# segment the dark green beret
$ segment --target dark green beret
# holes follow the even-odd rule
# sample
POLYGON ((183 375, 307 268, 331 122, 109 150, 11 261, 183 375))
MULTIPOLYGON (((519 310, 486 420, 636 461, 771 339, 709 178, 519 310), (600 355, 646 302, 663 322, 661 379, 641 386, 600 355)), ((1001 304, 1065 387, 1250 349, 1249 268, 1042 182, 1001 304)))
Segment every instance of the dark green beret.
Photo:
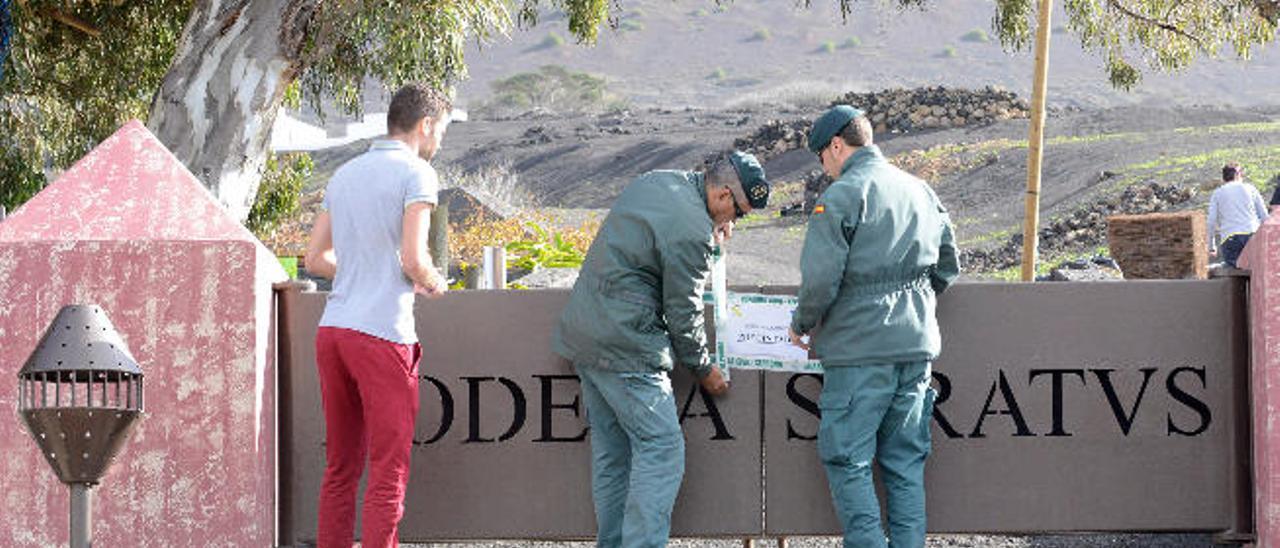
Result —
POLYGON ((748 202, 754 210, 766 207, 770 191, 770 186, 766 179, 764 169, 754 155, 734 150, 729 156, 730 161, 735 169, 748 202))
POLYGON ((809 138, 808 147, 813 153, 818 154, 827 147, 831 140, 854 118, 865 115, 863 111, 849 105, 837 105, 818 118, 814 123, 809 138))

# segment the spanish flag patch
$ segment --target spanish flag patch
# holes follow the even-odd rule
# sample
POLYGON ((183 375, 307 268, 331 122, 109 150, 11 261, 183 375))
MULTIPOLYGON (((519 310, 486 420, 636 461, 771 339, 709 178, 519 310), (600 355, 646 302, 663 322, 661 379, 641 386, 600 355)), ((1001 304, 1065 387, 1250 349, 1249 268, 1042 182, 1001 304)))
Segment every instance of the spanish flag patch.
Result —
POLYGON ((821 214, 825 212, 825 206, 822 204, 817 204, 814 208, 812 213, 815 214, 821 214))

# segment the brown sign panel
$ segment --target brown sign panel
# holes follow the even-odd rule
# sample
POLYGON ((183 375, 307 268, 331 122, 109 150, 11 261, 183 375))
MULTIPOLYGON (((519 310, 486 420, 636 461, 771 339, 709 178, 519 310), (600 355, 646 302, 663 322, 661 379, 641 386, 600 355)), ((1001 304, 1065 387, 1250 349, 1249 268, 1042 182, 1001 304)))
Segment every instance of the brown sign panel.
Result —
MULTIPOLYGON (((423 348, 421 404, 401 538, 404 542, 461 539, 552 539, 593 537, 595 529, 590 487, 590 446, 578 381, 571 366, 550 351, 550 335, 568 295, 567 291, 488 291, 450 294, 438 300, 419 300, 416 315, 423 348)), ((703 397, 688 374, 678 369, 672 377, 687 440, 686 474, 673 517, 672 535, 759 535, 762 531, 760 373, 736 372, 729 395, 718 398, 703 397)), ((317 496, 324 466, 322 417, 312 344, 326 295, 319 292, 285 295, 290 339, 287 422, 284 485, 283 536, 286 543, 314 540, 317 496)))
MULTIPOLYGON (((1222 530, 1248 526, 1248 491, 1247 416, 1247 341, 1243 281, 1222 279, 1206 281, 1024 284, 962 284, 947 292, 939 306, 945 347, 933 370, 939 392, 932 430, 934 449, 927 468, 929 531, 968 532, 1222 530)), ((766 529, 769 535, 833 534, 839 532, 815 442, 820 376, 770 374, 765 379, 766 529)))

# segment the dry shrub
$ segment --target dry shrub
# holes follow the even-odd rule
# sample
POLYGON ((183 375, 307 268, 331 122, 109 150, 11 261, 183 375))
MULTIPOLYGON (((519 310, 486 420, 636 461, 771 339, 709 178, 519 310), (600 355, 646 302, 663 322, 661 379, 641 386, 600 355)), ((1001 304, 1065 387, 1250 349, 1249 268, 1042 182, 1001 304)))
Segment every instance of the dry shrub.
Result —
MULTIPOLYGON (((536 211, 526 211, 506 219, 492 219, 481 216, 462 226, 452 226, 449 238, 451 254, 455 259, 464 263, 477 264, 482 260, 483 248, 487 246, 506 246, 510 244, 524 242, 537 243, 541 240, 553 238, 558 235, 561 241, 584 255, 592 242, 601 225, 601 220, 592 217, 576 224, 566 224, 549 214, 536 211)), ((509 262, 514 262, 516 257, 508 256, 509 262)))

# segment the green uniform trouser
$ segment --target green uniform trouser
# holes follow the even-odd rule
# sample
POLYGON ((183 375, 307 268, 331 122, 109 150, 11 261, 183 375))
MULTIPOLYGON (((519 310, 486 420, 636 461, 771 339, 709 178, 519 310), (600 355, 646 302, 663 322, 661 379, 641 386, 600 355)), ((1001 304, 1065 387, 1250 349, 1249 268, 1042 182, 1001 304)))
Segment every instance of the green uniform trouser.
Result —
POLYGON ((889 365, 870 365, 826 368, 819 406, 822 411, 818 440, 818 451, 826 470, 836 510, 843 527, 845 548, 873 548, 889 546, 896 548, 918 548, 924 546, 926 526, 924 476, 925 460, 930 451, 930 428, 934 391, 929 387, 931 366, 930 362, 909 362, 889 365), (881 513, 874 486, 871 466, 873 459, 878 463, 887 497, 888 544, 881 524, 881 513))
POLYGON ((597 548, 662 548, 667 545, 672 511, 684 473, 684 439, 677 415, 671 382, 666 372, 614 372, 581 365, 574 365, 581 380, 592 446, 592 490, 597 522, 597 548))

